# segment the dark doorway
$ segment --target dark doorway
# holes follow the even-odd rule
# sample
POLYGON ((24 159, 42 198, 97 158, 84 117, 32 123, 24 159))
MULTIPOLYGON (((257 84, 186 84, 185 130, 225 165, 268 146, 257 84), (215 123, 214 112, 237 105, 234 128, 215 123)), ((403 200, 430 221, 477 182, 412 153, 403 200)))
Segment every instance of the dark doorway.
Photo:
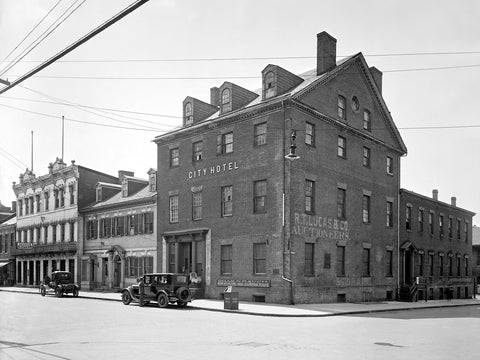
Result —
POLYGON ((411 251, 407 250, 404 253, 404 283, 408 285, 410 285, 412 281, 412 270, 411 272, 412 264, 412 255, 411 251))
POLYGON ((121 259, 117 254, 114 259, 114 282, 113 286, 118 288, 120 287, 121 279, 121 259))

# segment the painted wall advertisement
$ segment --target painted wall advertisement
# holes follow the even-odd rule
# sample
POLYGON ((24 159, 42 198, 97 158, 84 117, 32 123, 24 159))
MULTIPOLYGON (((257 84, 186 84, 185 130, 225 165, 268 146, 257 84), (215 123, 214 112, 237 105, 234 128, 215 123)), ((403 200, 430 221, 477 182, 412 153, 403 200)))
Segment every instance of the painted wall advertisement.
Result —
POLYGON ((318 216, 314 215, 302 214, 295 212, 294 217, 294 223, 292 227, 292 235, 304 236, 317 239, 338 240, 343 240, 347 241, 350 240, 349 235, 349 229, 348 222, 334 218, 318 216))

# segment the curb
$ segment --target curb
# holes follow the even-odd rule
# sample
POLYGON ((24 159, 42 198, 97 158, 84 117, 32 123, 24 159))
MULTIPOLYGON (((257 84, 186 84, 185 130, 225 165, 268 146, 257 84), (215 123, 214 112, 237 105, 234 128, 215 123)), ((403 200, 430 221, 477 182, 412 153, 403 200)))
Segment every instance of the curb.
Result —
MULTIPOLYGON (((290 318, 294 317, 301 318, 305 318, 310 317, 315 318, 326 317, 343 316, 367 314, 414 310, 435 309, 442 308, 474 306, 480 306, 480 300, 478 304, 473 303, 463 304, 450 304, 426 306, 421 306, 383 309, 359 310, 340 312, 335 312, 319 314, 290 314, 268 313, 260 313, 249 311, 243 311, 223 309, 217 309, 192 305, 187 306, 191 309, 209 311, 214 312, 221 312, 233 314, 269 317, 281 317, 290 318)), ((121 299, 112 299, 99 297, 85 296, 79 295, 78 298, 116 302, 121 302, 121 299)), ((0 291, 15 293, 20 293, 34 295, 40 295, 39 293, 31 291, 11 290, 13 289, 5 290, 0 288, 0 291)))

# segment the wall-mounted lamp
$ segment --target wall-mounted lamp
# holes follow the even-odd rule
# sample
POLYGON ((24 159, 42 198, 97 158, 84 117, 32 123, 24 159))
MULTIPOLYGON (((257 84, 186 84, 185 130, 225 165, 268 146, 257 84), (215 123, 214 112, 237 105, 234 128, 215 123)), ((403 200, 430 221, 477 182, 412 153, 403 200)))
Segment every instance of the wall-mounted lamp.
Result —
POLYGON ((291 138, 291 142, 289 154, 286 155, 285 158, 291 160, 299 159, 300 158, 296 153, 296 147, 295 143, 296 135, 296 130, 292 130, 291 138))

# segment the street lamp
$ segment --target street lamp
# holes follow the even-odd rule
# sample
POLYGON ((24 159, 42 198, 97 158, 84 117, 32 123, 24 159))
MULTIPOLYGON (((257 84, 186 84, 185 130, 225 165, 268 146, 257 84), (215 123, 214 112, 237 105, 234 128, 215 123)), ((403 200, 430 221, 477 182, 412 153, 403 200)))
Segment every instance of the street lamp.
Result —
POLYGON ((296 153, 296 146, 295 142, 296 136, 296 130, 292 130, 291 137, 291 141, 290 150, 289 154, 288 154, 284 157, 289 160, 295 160, 300 158, 296 153))

